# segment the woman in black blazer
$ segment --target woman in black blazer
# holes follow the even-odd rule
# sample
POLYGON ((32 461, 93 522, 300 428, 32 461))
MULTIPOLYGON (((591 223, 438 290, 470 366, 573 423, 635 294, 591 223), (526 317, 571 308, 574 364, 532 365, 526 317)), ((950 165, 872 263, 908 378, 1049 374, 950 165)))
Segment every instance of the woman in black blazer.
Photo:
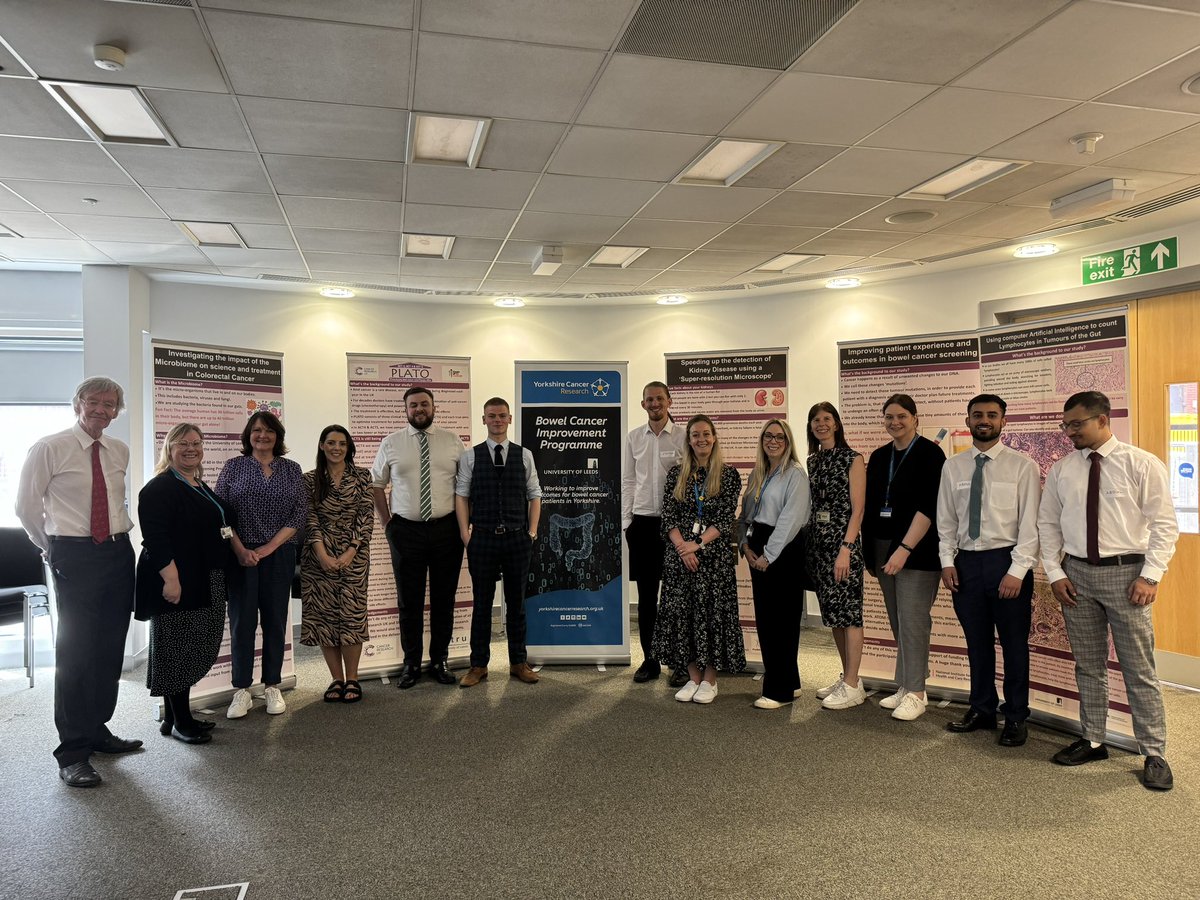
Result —
POLYGON ((925 682, 928 663, 932 608, 940 582, 941 569, 935 523, 941 470, 947 458, 940 447, 917 433, 918 421, 915 403, 908 394, 894 394, 883 405, 884 426, 893 440, 872 452, 867 469, 866 502, 863 523, 863 552, 866 567, 880 582, 893 635, 897 641, 896 670, 897 692, 881 701, 880 706, 893 710, 892 717, 906 721, 918 718, 926 709, 925 682))
POLYGON ((167 433, 154 477, 139 493, 138 514, 143 546, 136 568, 136 619, 151 621, 147 683, 152 696, 164 696, 166 709, 161 731, 187 743, 208 743, 213 722, 194 719, 190 706, 190 688, 208 673, 217 657, 223 636, 226 611, 226 568, 236 568, 230 545, 234 514, 202 481, 203 436, 198 426, 182 422, 167 433))

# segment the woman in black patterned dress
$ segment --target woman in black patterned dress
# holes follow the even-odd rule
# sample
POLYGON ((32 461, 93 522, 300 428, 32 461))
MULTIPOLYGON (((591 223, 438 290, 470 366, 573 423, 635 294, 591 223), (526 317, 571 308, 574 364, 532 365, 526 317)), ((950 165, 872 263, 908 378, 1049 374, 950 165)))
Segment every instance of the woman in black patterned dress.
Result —
POLYGON ((838 410, 830 402, 819 402, 809 410, 807 434, 809 451, 808 469, 812 499, 812 514, 808 522, 806 546, 809 575, 815 585, 824 625, 831 628, 842 664, 842 674, 836 682, 816 692, 825 709, 846 709, 863 703, 867 695, 858 678, 863 646, 863 611, 864 567, 860 534, 865 505, 866 469, 863 457, 848 446, 838 410))
POLYGON ((301 560, 301 582, 303 605, 300 643, 320 646, 333 680, 324 694, 325 702, 357 702, 363 695, 357 676, 363 643, 369 638, 367 622, 367 586, 370 542, 374 521, 370 471, 354 465, 355 445, 346 427, 331 424, 321 432, 315 470, 305 473, 304 482, 309 498, 307 526, 301 560))
POLYGON ((691 679, 674 696, 681 702, 711 703, 717 694, 717 671, 740 672, 745 668, 745 649, 739 617, 736 575, 736 540, 735 517, 742 477, 732 466, 724 465, 715 427, 707 416, 696 415, 687 424, 687 448, 681 465, 670 469, 664 487, 662 526, 670 546, 665 549, 662 591, 652 645, 655 657, 673 669, 686 668, 691 679))

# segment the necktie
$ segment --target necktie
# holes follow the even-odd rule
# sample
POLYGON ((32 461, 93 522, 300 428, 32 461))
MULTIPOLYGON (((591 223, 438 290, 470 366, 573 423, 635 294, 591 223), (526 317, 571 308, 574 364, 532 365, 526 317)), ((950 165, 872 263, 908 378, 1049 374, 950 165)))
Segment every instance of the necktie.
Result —
POLYGON ((981 525, 981 514, 983 487, 983 468, 990 458, 985 454, 981 453, 974 458, 976 467, 972 477, 969 495, 969 522, 968 535, 972 540, 976 540, 980 537, 981 525))
POLYGON ((429 447, 427 434, 423 431, 418 431, 420 474, 420 516, 423 521, 431 521, 432 515, 431 472, 429 447))
POLYGON ((1101 455, 1097 452, 1093 451, 1090 456, 1091 467, 1089 473, 1086 503, 1086 525, 1087 559, 1092 565, 1098 565, 1100 561, 1099 544, 1099 512, 1101 455))
POLYGON ((101 442, 94 441, 91 454, 92 470, 92 488, 90 526, 92 539, 97 544, 102 543, 110 536, 109 527, 109 515, 107 489, 100 457, 101 442))
POLYGON ((501 445, 496 445, 494 452, 494 466, 503 468, 504 462, 501 445))

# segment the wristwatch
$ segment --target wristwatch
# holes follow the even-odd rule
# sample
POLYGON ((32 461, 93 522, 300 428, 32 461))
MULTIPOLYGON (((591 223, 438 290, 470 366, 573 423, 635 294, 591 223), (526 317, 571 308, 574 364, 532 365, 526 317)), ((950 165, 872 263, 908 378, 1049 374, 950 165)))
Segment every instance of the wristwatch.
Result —
POLYGON ((1156 586, 1160 583, 1158 580, 1145 577, 1141 576, 1143 581, 1152 586, 1156 586))
POLYGON ((702 548, 704 545, 703 534, 694 536, 694 540, 698 547, 698 548, 702 548))

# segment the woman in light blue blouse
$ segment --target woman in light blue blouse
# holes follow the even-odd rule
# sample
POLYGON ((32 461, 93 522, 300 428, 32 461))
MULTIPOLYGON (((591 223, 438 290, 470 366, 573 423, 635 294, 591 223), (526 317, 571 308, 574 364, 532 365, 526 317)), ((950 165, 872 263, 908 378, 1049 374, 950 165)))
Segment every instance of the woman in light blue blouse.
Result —
POLYGON ((792 702, 801 687, 797 658, 805 594, 801 578, 804 568, 803 528, 810 514, 810 493, 807 475, 799 462, 790 428, 780 419, 771 419, 762 427, 755 464, 743 497, 740 519, 746 530, 740 549, 749 563, 758 638, 764 666, 762 696, 753 703, 759 709, 777 709, 792 702))
POLYGON ((307 499, 300 465, 285 458, 284 427, 273 413, 261 409, 249 418, 241 436, 243 455, 227 461, 216 483, 215 493, 236 511, 238 526, 231 542, 241 568, 228 583, 233 686, 236 690, 226 716, 231 719, 244 717, 254 704, 249 691, 253 678, 256 630, 260 621, 263 635, 262 676, 269 714, 280 714, 287 710, 279 688, 281 676, 291 584, 294 578, 299 537, 307 516, 307 499))

